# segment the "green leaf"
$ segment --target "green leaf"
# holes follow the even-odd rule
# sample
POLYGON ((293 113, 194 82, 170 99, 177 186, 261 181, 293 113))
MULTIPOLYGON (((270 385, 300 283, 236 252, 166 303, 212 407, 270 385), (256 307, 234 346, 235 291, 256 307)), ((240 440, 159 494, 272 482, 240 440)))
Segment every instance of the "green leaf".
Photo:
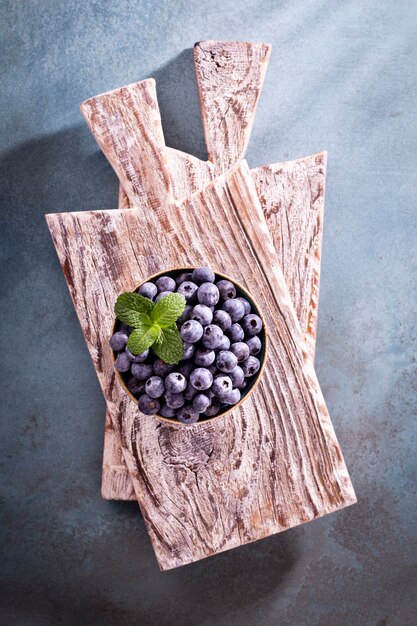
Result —
POLYGON ((171 328, 162 328, 163 338, 161 343, 155 343, 152 348, 156 355, 168 364, 177 364, 182 359, 184 354, 183 349, 183 342, 179 332, 176 326, 172 326, 171 328))
POLYGON ((136 328, 138 321, 138 314, 145 314, 150 315, 155 305, 150 299, 136 293, 127 292, 120 295, 117 299, 115 306, 115 313, 117 318, 122 322, 136 328))
POLYGON ((145 333, 137 329, 133 330, 129 337, 127 345, 128 348, 132 354, 137 355, 143 352, 148 348, 152 346, 156 340, 159 334, 160 330, 156 325, 150 325, 145 329, 145 333))
POLYGON ((158 324, 162 328, 169 328, 173 325, 184 310, 186 305, 186 300, 181 294, 173 293, 164 297, 156 304, 151 312, 150 316, 153 322, 158 324))

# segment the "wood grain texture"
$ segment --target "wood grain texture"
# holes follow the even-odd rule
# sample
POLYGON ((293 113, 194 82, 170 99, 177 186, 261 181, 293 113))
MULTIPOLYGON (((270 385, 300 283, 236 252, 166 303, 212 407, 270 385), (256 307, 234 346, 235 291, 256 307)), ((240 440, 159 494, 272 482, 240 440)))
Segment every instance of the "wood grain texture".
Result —
POLYGON ((194 61, 201 108, 202 120, 209 160, 215 165, 217 173, 223 173, 245 156, 255 116, 256 109, 266 72, 271 50, 271 45, 263 43, 212 41, 201 41, 194 46, 194 61))
POLYGON ((120 436, 122 449, 161 569, 169 569, 257 539, 318 517, 354 502, 355 496, 312 365, 304 360, 302 334, 248 167, 243 162, 226 176, 217 179, 204 190, 178 205, 162 206, 152 212, 144 210, 103 211, 48 215, 47 220, 114 425, 120 436), (177 265, 199 265, 207 262, 219 271, 229 272, 254 295, 261 307, 269 333, 269 355, 262 378, 253 394, 230 415, 215 422, 186 428, 167 425, 139 414, 134 403, 126 396, 115 379, 108 340, 113 324, 113 303, 118 294, 164 268, 177 265), (131 235, 138 232, 143 234, 140 239, 131 235))

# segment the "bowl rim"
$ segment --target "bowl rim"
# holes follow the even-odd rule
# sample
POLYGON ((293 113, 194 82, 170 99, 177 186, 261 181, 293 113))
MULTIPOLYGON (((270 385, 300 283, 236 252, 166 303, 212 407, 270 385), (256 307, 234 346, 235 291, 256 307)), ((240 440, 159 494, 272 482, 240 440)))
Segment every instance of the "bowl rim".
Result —
MULTIPOLYGON (((221 419, 225 417, 247 400, 259 384, 267 360, 269 339, 264 316, 258 303, 255 299, 241 283, 222 272, 216 271, 211 265, 210 267, 216 275, 220 277, 219 280, 228 280, 241 290, 249 300, 255 307, 259 316, 262 321, 264 334, 263 357, 260 368, 256 375, 256 379, 251 387, 239 402, 225 410, 221 414, 190 424, 185 424, 173 418, 169 418, 156 414, 148 416, 144 415, 145 418, 150 417, 157 419, 158 421, 178 427, 200 427, 221 419)), ((184 272, 192 270, 200 266, 177 266, 170 268, 166 268, 151 275, 137 284, 131 291, 136 292, 139 287, 145 283, 153 281, 162 275, 168 275, 173 272, 184 272)), ((123 389, 130 399, 137 405, 138 399, 134 396, 125 383, 121 373, 113 367, 116 359, 115 353, 112 349, 113 370, 123 389)), ((112 335, 116 330, 118 320, 116 316, 112 328, 112 335)))

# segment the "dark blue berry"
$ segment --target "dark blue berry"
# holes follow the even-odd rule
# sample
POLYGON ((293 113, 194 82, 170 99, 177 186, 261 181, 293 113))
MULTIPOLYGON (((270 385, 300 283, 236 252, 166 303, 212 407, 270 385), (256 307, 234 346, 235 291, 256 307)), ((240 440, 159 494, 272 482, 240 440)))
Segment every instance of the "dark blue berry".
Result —
POLYGON ((207 348, 198 348, 195 353, 194 358, 194 362, 196 366, 203 367, 207 367, 215 361, 216 355, 214 351, 207 348))
POLYGON ((191 305, 186 305, 184 310, 182 314, 178 317, 177 324, 180 326, 186 321, 190 319, 193 310, 193 306, 191 305))
POLYGON ((258 372, 260 368, 260 362, 258 358, 256 357, 251 355, 245 361, 240 364, 246 378, 252 376, 258 372))
POLYGON ((225 279, 223 279, 216 283, 219 290, 221 298, 224 300, 228 300, 232 299, 236 297, 236 289, 232 282, 225 279))
POLYGON ((164 397, 166 403, 169 407, 173 409, 177 409, 184 405, 184 395, 181 391, 180 393, 166 392, 164 397))
POLYGON ((210 371, 206 368, 201 367, 195 369, 190 375, 190 382, 193 387, 198 390, 205 390, 210 388, 212 384, 213 380, 213 376, 210 371))
POLYGON ((132 394, 138 396, 145 392, 145 382, 144 380, 140 380, 134 377, 130 377, 127 383, 128 390, 129 389, 132 394))
POLYGON ((176 414, 176 409, 171 407, 166 404, 165 404, 160 408, 159 412, 159 416, 160 415, 167 418, 173 418, 176 414))
POLYGON ((250 353, 251 355, 255 355, 259 354, 262 348, 262 344, 260 338, 257 336, 253 336, 246 340, 246 342, 245 342, 249 348, 250 353))
POLYGON ((154 361, 153 366, 153 370, 154 374, 163 378, 173 371, 174 369, 174 365, 168 364, 164 361, 163 360, 158 358, 154 361))
POLYGON ((159 302, 162 299, 168 295, 169 295, 173 292, 169 291, 163 291, 159 293, 155 299, 155 303, 159 302))
POLYGON ((118 332, 121 332, 129 336, 133 328, 124 323, 120 323, 120 324, 118 327, 118 332))
POLYGON ((118 352, 124 349, 127 343, 128 339, 128 335, 119 331, 113 334, 109 341, 110 347, 111 347, 113 351, 118 352))
POLYGON ((206 411, 209 406, 211 402, 210 398, 206 395, 201 393, 198 393, 194 398, 192 404, 193 408, 199 413, 206 411))
POLYGON ((192 279, 192 273, 188 271, 189 272, 184 272, 179 275, 176 279, 176 283, 178 286, 184 282, 193 280, 192 279))
POLYGON ((204 331, 201 340, 202 344, 207 348, 214 350, 219 347, 222 341, 223 333, 220 327, 214 324, 210 324, 204 328, 204 331))
POLYGON ((185 400, 190 401, 192 401, 195 396, 199 393, 197 389, 196 389, 190 384, 188 384, 187 387, 184 392, 184 396, 185 400))
POLYGON ((172 372, 166 377, 165 382, 165 387, 167 391, 174 393, 178 393, 182 392, 186 388, 187 384, 186 378, 181 373, 177 372, 172 372))
POLYGON ((235 343, 243 341, 244 337, 244 333, 243 329, 239 323, 234 323, 227 332, 232 344, 235 343))
POLYGON ((149 354, 149 349, 147 349, 143 352, 137 355, 133 355, 127 347, 125 351, 130 361, 134 362, 135 363, 139 363, 144 362, 147 358, 149 354))
POLYGON ((218 354, 216 360, 216 364, 218 369, 222 372, 228 373, 232 371, 236 366, 238 361, 236 356, 233 352, 226 350, 221 350, 218 354))
POLYGON ((187 379, 188 379, 191 373, 195 368, 194 364, 191 360, 187 360, 185 361, 180 362, 176 369, 187 379))
POLYGON ((195 345, 191 343, 183 342, 183 360, 187 360, 192 358, 194 354, 195 350, 195 345))
POLYGON ((156 281, 156 285, 160 293, 161 292, 173 292, 176 288, 176 283, 174 279, 168 276, 161 276, 163 277, 159 277, 156 281))
POLYGON ((159 411, 160 407, 160 402, 156 399, 150 397, 145 393, 139 398, 138 405, 139 410, 146 415, 154 415, 159 411))
POLYGON ((199 304, 194 306, 193 310, 191 314, 191 318, 199 322, 203 327, 211 323, 213 319, 213 314, 210 308, 205 305, 199 304))
POLYGON ((198 286, 194 282, 190 281, 185 281, 178 286, 177 292, 183 295, 188 303, 194 302, 198 288, 198 286))
POLYGON ((152 375, 153 371, 152 365, 143 363, 133 363, 131 366, 132 375, 141 380, 146 380, 152 375))
POLYGON ((181 338, 188 343, 194 343, 200 340, 203 334, 203 328, 201 324, 195 320, 188 320, 182 324, 180 330, 181 338))
POLYGON ((239 363, 245 360, 249 357, 250 353, 249 348, 247 344, 243 342, 236 342, 231 345, 230 350, 232 352, 236 355, 238 363, 239 363))
POLYGON ((215 279, 215 275, 212 269, 208 267, 195 268, 192 274, 192 279, 196 284, 200 285, 204 283, 213 283, 215 279))
POLYGON ((182 423, 187 424, 192 424, 198 421, 199 417, 199 413, 190 405, 180 409, 177 415, 177 419, 182 423))
POLYGON ((250 314, 251 310, 251 305, 249 301, 245 298, 242 297, 238 297, 237 300, 238 300, 243 304, 245 311, 245 315, 246 315, 250 314))
POLYGON ((230 377, 232 381, 233 387, 238 387, 241 385, 246 385, 244 374, 243 370, 242 369, 238 364, 229 374, 230 377))
POLYGON ((233 388, 232 381, 230 377, 226 375, 215 376, 212 387, 213 392, 217 397, 221 398, 227 395, 233 388))
POLYGON ((226 403, 224 404, 232 405, 236 404, 240 401, 241 397, 241 392, 236 388, 223 397, 222 398, 222 402, 226 403))
POLYGON ((128 357, 126 353, 127 352, 120 352, 117 357, 114 364, 115 369, 120 372, 128 372, 131 366, 131 362, 128 357))
POLYGON ((222 338, 221 342, 218 347, 218 350, 227 350, 230 348, 231 342, 229 338, 225 335, 223 335, 222 338))
POLYGON ((224 331, 228 330, 231 326, 232 325, 232 321, 230 316, 226 311, 219 309, 214 311, 213 316, 213 322, 217 325, 224 331))
POLYGON ((204 411, 203 415, 206 417, 214 417, 219 412, 220 408, 220 403, 219 399, 214 397, 215 398, 212 398, 210 406, 204 411))
POLYGON ((207 282, 200 285, 197 292, 197 296, 199 303, 210 307, 214 306, 218 303, 220 296, 218 288, 213 283, 207 282))
POLYGON ((240 300, 234 298, 225 301, 222 306, 222 310, 226 311, 231 316, 232 322, 236 322, 243 318, 245 314, 245 310, 244 306, 240 300))
POLYGON ((259 334, 262 329, 263 324, 261 319, 258 315, 254 314, 249 314, 244 317, 241 324, 244 331, 247 336, 251 337, 259 334))
POLYGON ((164 380, 160 377, 156 376, 152 376, 147 379, 145 386, 145 390, 148 395, 153 398, 158 398, 164 394, 165 390, 164 380))
POLYGON ((139 294, 152 300, 157 294, 158 290, 155 284, 151 282, 145 282, 138 290, 139 294))

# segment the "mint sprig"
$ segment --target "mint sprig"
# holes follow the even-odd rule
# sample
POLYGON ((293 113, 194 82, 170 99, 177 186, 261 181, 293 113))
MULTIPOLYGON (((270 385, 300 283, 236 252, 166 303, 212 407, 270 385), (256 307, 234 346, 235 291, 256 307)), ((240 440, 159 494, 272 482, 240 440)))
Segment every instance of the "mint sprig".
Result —
POLYGON ((129 337, 127 346, 132 354, 137 355, 151 347, 157 356, 169 364, 177 364, 183 357, 183 342, 175 322, 185 309, 186 302, 183 295, 176 293, 169 294, 155 304, 148 298, 136 293, 126 292, 118 297, 115 306, 115 314, 120 321, 134 328, 129 337))

